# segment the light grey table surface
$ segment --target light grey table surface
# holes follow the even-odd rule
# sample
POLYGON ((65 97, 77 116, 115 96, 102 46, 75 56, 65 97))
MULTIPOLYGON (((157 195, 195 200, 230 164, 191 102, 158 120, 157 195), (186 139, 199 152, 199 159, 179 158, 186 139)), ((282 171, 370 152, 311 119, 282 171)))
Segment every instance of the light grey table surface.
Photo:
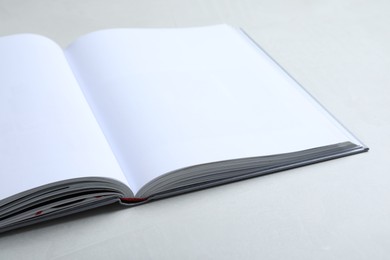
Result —
POLYGON ((225 23, 243 28, 312 94, 358 137, 371 148, 370 152, 180 196, 129 209, 122 209, 116 206, 96 210, 0 235, 0 259, 390 259, 390 56, 390 2, 377 0, 284 1, 246 0, 171 0, 167 1, 149 0, 128 1, 78 0, 0 0, 0 36, 27 32, 46 35, 64 47, 81 35, 99 29, 121 27, 173 27, 207 25, 225 23))

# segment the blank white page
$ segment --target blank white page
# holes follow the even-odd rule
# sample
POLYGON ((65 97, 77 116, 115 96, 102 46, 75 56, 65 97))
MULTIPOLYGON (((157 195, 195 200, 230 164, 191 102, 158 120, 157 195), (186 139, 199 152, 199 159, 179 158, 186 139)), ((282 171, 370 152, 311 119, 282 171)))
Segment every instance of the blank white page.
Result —
POLYGON ((120 164, 129 178, 134 192, 147 182, 160 175, 180 168, 208 162, 289 152, 348 141, 349 139, 319 107, 315 105, 293 80, 262 52, 236 30, 228 26, 222 25, 212 27, 177 29, 115 29, 92 33, 81 38, 65 50, 67 58, 120 164))
POLYGON ((0 189, 0 200, 23 191, 53 182, 80 177, 110 177, 126 183, 125 179, 81 91, 71 71, 61 48, 48 39, 40 36, 27 34, 4 37, 0 38, 0 175, 1 182, 0 189))

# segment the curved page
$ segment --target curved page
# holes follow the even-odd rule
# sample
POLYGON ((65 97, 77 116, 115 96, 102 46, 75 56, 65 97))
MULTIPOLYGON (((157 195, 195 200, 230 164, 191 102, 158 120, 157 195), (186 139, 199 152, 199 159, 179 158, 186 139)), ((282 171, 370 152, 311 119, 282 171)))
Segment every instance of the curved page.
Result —
POLYGON ((349 141, 349 137, 328 117, 320 107, 315 105, 293 80, 259 49, 254 47, 240 32, 228 26, 222 25, 199 28, 173 29, 117 29, 98 32, 84 36, 66 49, 67 58, 106 136, 126 175, 131 179, 130 184, 135 193, 146 183, 162 174, 188 166, 217 161, 292 152, 349 141))
POLYGON ((41 36, 25 34, 0 38, 0 77, 1 81, 0 92, 0 173, 1 177, 0 200, 27 190, 46 184, 58 181, 82 177, 103 177, 114 178, 124 183, 126 181, 80 89, 68 65, 62 50, 55 43, 41 36))

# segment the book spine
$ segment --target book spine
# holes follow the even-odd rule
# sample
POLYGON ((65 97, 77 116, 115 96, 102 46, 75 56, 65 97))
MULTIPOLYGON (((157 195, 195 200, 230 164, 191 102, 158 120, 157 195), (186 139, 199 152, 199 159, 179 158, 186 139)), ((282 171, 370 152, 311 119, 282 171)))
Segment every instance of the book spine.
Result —
POLYGON ((147 200, 147 198, 120 198, 121 202, 126 203, 134 203, 143 202, 147 200))

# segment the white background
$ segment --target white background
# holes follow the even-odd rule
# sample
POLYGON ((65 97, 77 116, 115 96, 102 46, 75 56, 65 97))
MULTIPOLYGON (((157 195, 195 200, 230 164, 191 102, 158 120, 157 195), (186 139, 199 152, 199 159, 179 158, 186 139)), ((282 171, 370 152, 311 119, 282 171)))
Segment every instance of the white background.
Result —
POLYGON ((388 259, 390 252, 390 169, 388 162, 390 148, 390 2, 377 0, 365 1, 304 1, 224 0, 115 1, 56 1, 50 0, 40 1, 0 0, 0 36, 28 32, 46 35, 64 47, 83 34, 100 29, 119 27, 171 27, 207 25, 225 23, 243 28, 312 94, 370 148, 370 152, 180 196, 129 209, 113 206, 10 232, 0 235, 0 259, 255 259, 388 259))

